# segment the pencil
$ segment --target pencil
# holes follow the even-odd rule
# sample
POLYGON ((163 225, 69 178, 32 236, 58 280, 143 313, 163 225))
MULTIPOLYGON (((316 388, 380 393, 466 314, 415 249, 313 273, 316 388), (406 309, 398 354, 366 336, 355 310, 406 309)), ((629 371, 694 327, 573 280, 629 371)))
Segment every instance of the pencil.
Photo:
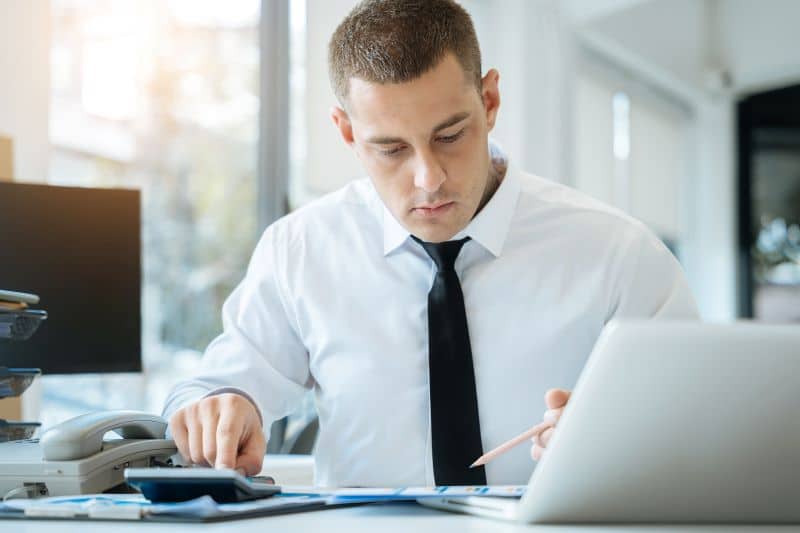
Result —
POLYGON ((500 445, 478 458, 469 468, 477 467, 485 464, 514 447, 525 441, 530 439, 539 434, 548 428, 553 426, 553 422, 545 421, 533 427, 519 435, 500 445))

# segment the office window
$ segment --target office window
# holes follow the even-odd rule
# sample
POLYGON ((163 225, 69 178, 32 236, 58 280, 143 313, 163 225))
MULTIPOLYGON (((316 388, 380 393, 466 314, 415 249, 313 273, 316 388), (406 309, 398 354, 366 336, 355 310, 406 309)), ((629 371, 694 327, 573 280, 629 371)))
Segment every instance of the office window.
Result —
POLYGON ((257 239, 257 147, 259 108, 259 0, 180 0, 96 1, 51 0, 51 133, 52 153, 48 181, 54 184, 138 188, 142 190, 143 294, 143 375, 78 376, 72 377, 46 376, 41 412, 46 425, 89 410, 113 408, 136 408, 159 412, 172 380, 191 369, 211 339, 221 331, 221 304, 242 277, 257 239))

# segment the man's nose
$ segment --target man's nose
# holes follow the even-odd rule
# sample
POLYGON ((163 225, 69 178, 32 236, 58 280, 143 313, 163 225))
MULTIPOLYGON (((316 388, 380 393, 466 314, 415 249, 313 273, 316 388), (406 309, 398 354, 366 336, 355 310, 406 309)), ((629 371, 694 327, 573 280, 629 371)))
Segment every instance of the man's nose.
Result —
POLYGON ((435 193, 446 179, 446 173, 431 152, 419 152, 419 155, 415 174, 414 185, 428 193, 435 193))

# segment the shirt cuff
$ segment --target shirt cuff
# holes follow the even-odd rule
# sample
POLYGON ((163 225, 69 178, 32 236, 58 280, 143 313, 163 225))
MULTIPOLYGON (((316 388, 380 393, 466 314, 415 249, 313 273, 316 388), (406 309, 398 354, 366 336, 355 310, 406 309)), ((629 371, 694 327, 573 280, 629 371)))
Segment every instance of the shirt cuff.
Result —
POLYGON ((240 395, 247 399, 255 408, 259 417, 263 430, 264 424, 263 417, 261 411, 256 402, 248 393, 236 387, 225 386, 214 389, 203 396, 203 398, 207 398, 213 396, 227 393, 231 393, 240 395))

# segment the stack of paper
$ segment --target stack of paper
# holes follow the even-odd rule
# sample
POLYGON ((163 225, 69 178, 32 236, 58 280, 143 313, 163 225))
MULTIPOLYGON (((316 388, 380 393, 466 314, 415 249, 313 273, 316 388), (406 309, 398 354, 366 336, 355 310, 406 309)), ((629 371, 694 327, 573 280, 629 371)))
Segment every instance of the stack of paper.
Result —
POLYGON ((38 327, 41 321, 47 318, 47 313, 43 310, 36 310, 28 309, 29 305, 39 303, 38 295, 0 289, 0 338, 4 339, 23 340, 30 338, 38 327))
POLYGON ((282 487, 281 494, 263 499, 239 503, 221 504, 206 496, 184 502, 155 504, 147 500, 141 494, 102 494, 31 499, 13 499, 0 503, 0 518, 44 517, 59 518, 203 522, 314 510, 333 507, 377 502, 414 501, 422 499, 484 496, 518 498, 524 494, 526 486, 442 486, 436 487, 363 488, 282 487))
POLYGON ((349 488, 327 489, 319 487, 300 487, 282 486, 282 495, 310 495, 327 497, 329 503, 363 503, 384 501, 413 501, 420 499, 429 498, 483 496, 520 498, 525 493, 526 485, 496 485, 492 486, 447 486, 425 487, 373 488, 349 488))
POLYGON ((209 495, 184 502, 174 503, 153 504, 138 494, 95 494, 93 495, 57 497, 34 499, 11 499, 0 504, 0 512, 5 518, 24 517, 77 518, 132 520, 168 518, 172 519, 192 521, 203 521, 211 519, 240 518, 300 510, 308 510, 324 507, 326 498, 309 496, 274 497, 240 503, 218 504, 209 495))

